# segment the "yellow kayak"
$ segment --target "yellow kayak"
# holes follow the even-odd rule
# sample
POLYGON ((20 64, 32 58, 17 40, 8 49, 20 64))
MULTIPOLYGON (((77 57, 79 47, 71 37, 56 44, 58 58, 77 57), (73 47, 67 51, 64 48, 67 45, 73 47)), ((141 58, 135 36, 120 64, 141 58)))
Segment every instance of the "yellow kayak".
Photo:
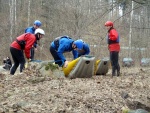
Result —
POLYGON ((73 69, 77 63, 79 61, 80 57, 74 60, 69 62, 67 67, 65 68, 63 67, 62 69, 64 73, 65 77, 66 75, 66 78, 73 69))
POLYGON ((96 60, 94 68, 94 74, 96 74, 98 67, 99 62, 100 64, 100 60, 96 60))

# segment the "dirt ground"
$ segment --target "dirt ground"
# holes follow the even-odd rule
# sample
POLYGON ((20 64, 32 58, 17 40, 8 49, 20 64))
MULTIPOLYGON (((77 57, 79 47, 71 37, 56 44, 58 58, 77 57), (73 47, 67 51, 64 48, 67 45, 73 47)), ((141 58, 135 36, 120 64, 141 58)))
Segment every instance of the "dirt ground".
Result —
POLYGON ((43 77, 38 75, 33 72, 23 73, 25 74, 19 74, 12 76, 8 74, 8 72, 0 74, 0 113, 122 113, 122 108, 136 109, 141 108, 150 111, 150 68, 133 67, 131 68, 121 68, 121 77, 111 77, 110 70, 106 76, 94 76, 91 78, 82 78, 70 79, 62 77, 56 78, 55 79, 48 76, 43 77))

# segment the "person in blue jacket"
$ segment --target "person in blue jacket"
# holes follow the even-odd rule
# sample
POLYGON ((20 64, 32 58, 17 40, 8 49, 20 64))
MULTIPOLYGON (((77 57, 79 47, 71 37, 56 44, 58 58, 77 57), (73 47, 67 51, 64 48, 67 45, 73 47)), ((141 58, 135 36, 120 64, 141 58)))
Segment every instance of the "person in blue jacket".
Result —
MULTIPOLYGON (((29 33, 34 34, 36 29, 37 29, 38 27, 39 29, 42 24, 39 20, 35 20, 33 24, 33 26, 28 27, 25 29, 25 33, 29 33)), ((37 48, 37 43, 36 41, 30 51, 31 54, 30 59, 33 60, 34 60, 34 48, 37 48)))
MULTIPOLYGON (((87 55, 90 53, 90 49, 88 44, 84 42, 83 43, 83 48, 80 50, 78 50, 78 57, 82 56, 87 55)), ((82 40, 81 39, 81 41, 82 41, 82 40)))
POLYGON ((78 58, 78 54, 77 50, 79 50, 83 48, 83 41, 81 40, 75 40, 75 41, 71 38, 67 36, 62 36, 55 38, 55 39, 50 45, 50 52, 53 57, 55 61, 55 64, 57 64, 61 67, 67 67, 68 63, 68 62, 63 54, 63 53, 67 52, 71 52, 71 50, 74 58, 74 59, 78 58))

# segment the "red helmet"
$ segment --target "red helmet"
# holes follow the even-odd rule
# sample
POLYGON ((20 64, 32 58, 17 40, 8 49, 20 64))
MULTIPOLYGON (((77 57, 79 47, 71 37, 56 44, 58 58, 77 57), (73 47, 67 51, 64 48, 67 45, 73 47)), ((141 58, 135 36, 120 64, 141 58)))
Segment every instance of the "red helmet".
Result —
POLYGON ((105 26, 113 26, 113 22, 109 21, 108 20, 105 24, 105 26))

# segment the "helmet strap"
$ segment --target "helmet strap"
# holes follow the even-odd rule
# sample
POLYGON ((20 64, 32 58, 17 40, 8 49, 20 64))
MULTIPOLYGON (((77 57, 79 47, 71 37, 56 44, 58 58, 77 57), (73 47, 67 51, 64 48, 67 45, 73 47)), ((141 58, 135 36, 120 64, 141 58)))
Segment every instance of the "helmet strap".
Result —
POLYGON ((40 38, 40 34, 38 32, 36 35, 35 33, 36 40, 39 40, 40 38))
POLYGON ((113 26, 109 28, 111 29, 108 30, 109 33, 113 28, 114 30, 113 26))

